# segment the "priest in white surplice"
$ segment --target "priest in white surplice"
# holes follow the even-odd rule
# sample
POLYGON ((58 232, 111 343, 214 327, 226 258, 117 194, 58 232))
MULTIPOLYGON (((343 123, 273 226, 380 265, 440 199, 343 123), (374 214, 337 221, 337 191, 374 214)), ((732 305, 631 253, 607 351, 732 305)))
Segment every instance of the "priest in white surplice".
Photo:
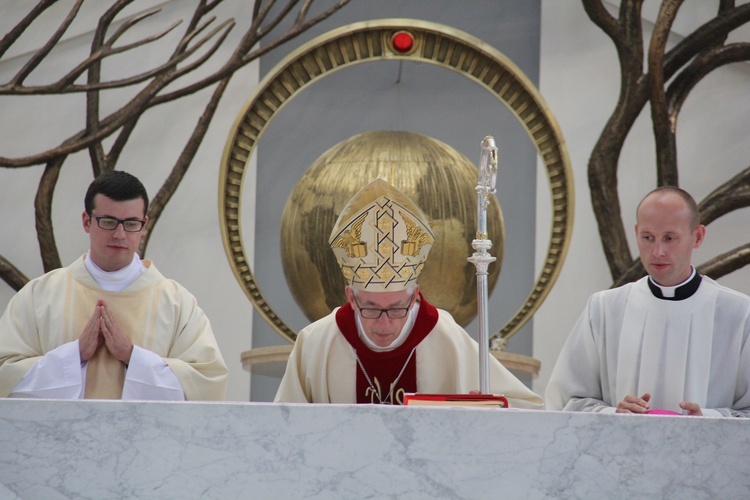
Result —
POLYGON ((148 196, 138 178, 121 171, 112 171, 97 177, 88 188, 81 221, 90 238, 90 250, 68 267, 52 271, 27 283, 11 300, 0 321, 0 396, 67 399, 220 400, 224 398, 227 371, 208 320, 192 295, 177 283, 164 277, 150 261, 142 261, 136 253, 147 220, 148 196))
POLYGON ((558 410, 629 413, 670 412, 699 416, 750 417, 750 297, 720 285, 710 278, 697 274, 691 263, 692 251, 703 243, 706 229, 700 223, 696 203, 688 193, 676 187, 663 187, 648 193, 637 209, 636 234, 641 260, 649 275, 636 282, 594 294, 568 337, 551 376, 546 393, 547 409, 558 410))
MULTIPOLYGON (((300 331, 286 368, 275 402, 403 404, 404 393, 468 393, 479 388, 478 345, 449 313, 430 304, 421 294, 416 281, 423 268, 434 239, 425 215, 409 198, 385 181, 377 179, 360 190, 343 209, 332 231, 329 242, 348 284, 346 288, 347 303, 300 331)), ((490 390, 507 397, 510 407, 540 408, 542 399, 530 390, 495 359, 490 358, 490 390)))

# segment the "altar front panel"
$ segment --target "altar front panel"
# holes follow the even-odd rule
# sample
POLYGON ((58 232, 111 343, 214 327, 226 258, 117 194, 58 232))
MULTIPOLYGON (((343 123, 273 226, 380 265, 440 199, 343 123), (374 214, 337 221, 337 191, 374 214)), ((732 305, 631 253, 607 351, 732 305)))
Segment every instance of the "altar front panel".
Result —
POLYGON ((628 497, 675 498, 746 498, 750 487, 750 463, 746 458, 750 443, 750 421, 736 419, 614 415, 487 409, 245 403, 173 403, 149 402, 20 400, 2 399, 0 407, 0 498, 386 498, 624 498, 628 497))

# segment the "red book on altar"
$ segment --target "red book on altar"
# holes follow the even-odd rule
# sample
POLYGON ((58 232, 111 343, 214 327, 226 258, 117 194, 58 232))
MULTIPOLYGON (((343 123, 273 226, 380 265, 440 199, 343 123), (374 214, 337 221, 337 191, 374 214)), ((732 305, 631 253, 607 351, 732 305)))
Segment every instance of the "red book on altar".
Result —
POLYGON ((508 408, 508 402, 506 398, 502 396, 490 394, 437 394, 415 393, 406 393, 404 396, 404 405, 419 406, 469 406, 493 408, 508 408))

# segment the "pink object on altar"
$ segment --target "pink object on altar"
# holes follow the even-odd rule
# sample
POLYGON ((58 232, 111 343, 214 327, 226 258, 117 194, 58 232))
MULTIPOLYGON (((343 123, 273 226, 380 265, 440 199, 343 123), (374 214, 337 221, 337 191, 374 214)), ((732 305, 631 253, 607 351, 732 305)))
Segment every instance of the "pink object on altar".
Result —
POLYGON ((683 415, 680 413, 665 409, 652 409, 647 412, 647 414, 654 415, 683 415))

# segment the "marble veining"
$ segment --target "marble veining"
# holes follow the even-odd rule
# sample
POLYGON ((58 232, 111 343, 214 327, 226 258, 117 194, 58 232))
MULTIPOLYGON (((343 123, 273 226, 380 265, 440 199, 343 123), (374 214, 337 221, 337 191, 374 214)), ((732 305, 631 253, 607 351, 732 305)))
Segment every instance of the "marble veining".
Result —
POLYGON ((750 462, 745 457, 750 446, 750 421, 735 419, 581 414, 539 411, 332 405, 308 405, 253 403, 187 403, 25 400, 4 399, 0 401, 0 498, 46 499, 159 498, 494 498, 748 498, 750 487, 750 462))

